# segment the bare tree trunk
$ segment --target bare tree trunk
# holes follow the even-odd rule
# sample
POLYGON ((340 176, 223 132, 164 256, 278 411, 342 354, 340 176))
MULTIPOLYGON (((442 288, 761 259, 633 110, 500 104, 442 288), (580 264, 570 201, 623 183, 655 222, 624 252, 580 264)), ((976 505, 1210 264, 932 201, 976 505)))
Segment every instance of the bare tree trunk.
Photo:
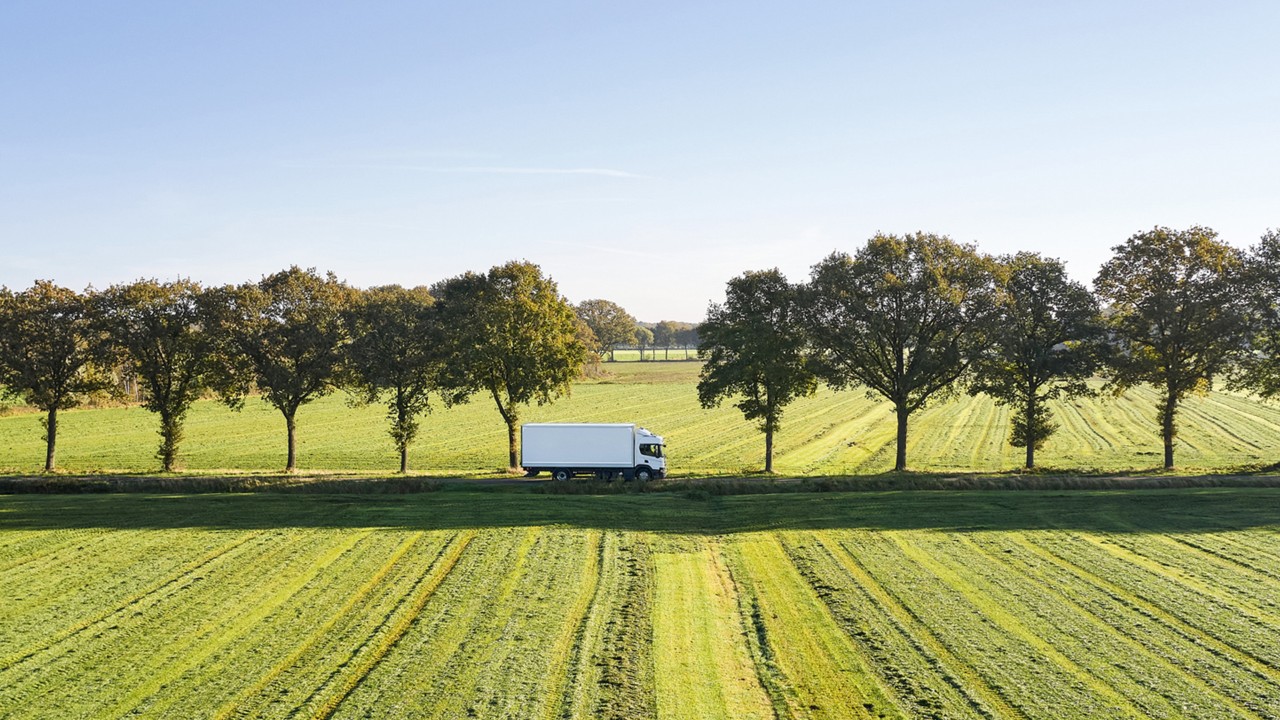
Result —
POLYGON ((767 475, 773 473, 773 435, 774 431, 772 423, 767 423, 765 429, 765 463, 764 470, 767 475))
POLYGON ((507 423, 508 429, 509 455, 509 468, 514 469, 518 467, 518 452, 519 448, 517 430, 515 419, 513 416, 507 423))
POLYGON ((1162 406, 1161 416, 1162 426, 1162 434, 1164 445, 1164 469, 1170 469, 1174 468, 1174 438, 1176 430, 1175 419, 1176 419, 1177 403, 1176 395, 1173 390, 1169 389, 1162 406))
POLYGON ((285 419, 286 418, 288 446, 287 453, 286 472, 296 472, 296 433, 295 412, 284 411, 285 419))
POLYGON ((902 471, 906 470, 906 452, 908 419, 909 413, 904 404, 900 404, 896 406, 897 422, 897 442, 895 466, 895 471, 902 471))
POLYGON ((396 431, 396 440, 400 454, 400 474, 406 474, 408 469, 407 452, 409 440, 406 434, 407 412, 403 388, 397 386, 396 395, 396 408, 397 412, 396 431))
POLYGON ((46 438, 46 455, 45 472, 53 472, 55 469, 56 447, 57 421, 57 404, 55 403, 49 410, 45 420, 46 438))
POLYGON ((1036 441, 1034 420, 1036 411, 1036 401, 1035 390, 1033 389, 1026 406, 1027 431, 1025 439, 1027 441, 1025 451, 1025 469, 1034 469, 1034 458, 1036 441))
POLYGON ((181 433, 181 419, 172 416, 166 412, 161 412, 161 444, 157 454, 161 462, 163 471, 169 472, 173 470, 176 460, 177 448, 181 433))

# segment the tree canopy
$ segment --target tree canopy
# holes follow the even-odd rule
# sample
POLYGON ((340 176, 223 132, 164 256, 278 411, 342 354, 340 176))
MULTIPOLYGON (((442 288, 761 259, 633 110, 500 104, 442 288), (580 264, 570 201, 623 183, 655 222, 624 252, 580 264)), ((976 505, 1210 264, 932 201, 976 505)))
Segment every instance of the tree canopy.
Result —
POLYGON ((201 302, 203 292, 199 284, 188 280, 161 283, 155 280, 140 280, 127 285, 116 285, 103 292, 100 301, 108 323, 111 341, 130 372, 144 388, 143 406, 159 415, 161 443, 156 455, 165 471, 174 470, 186 415, 192 404, 206 389, 214 366, 216 345, 207 325, 201 302))
POLYGON ((457 397, 479 391, 489 394, 508 428, 508 459, 511 469, 519 464, 518 430, 521 407, 530 403, 545 404, 569 392, 571 381, 580 374, 587 357, 587 348, 582 344, 573 307, 559 294, 556 282, 543 276, 540 268, 534 263, 515 261, 491 268, 486 275, 468 272, 433 286, 443 323, 449 329, 442 385, 457 397))
POLYGON ((990 260, 968 245, 958 244, 944 236, 916 233, 903 236, 877 234, 854 256, 836 252, 815 266, 803 297, 803 316, 818 375, 835 388, 861 387, 894 403, 897 419, 896 470, 905 470, 908 417, 932 399, 953 392, 980 348, 985 347, 988 328, 994 314, 994 284, 990 260))
POLYGON ((1158 415, 1164 446, 1164 467, 1173 468, 1178 406, 1190 393, 1207 390, 1215 377, 1225 372, 1242 352, 1247 328, 1247 293, 1243 292, 1244 254, 1218 240, 1214 230, 1197 226, 1182 231, 1161 227, 1135 235, 1113 249, 1114 254, 1101 268, 1094 283, 1097 294, 1109 307, 1109 327, 1117 346, 1110 365, 1114 383, 1120 391, 1136 384, 1150 384, 1163 394, 1158 415))
POLYGON ((332 273, 322 276, 313 269, 303 270, 295 266, 264 278, 259 282, 224 288, 208 295, 211 314, 225 348, 218 386, 226 403, 240 408, 246 395, 256 388, 267 402, 280 411, 285 418, 288 437, 286 471, 296 471, 296 412, 301 406, 331 392, 338 385, 348 334, 344 315, 355 299, 354 291, 332 273))
POLYGON ((364 292, 347 313, 352 339, 347 349, 350 386, 365 402, 385 401, 390 425, 389 433, 400 455, 400 473, 408 471, 408 448, 417 435, 419 428, 418 416, 430 410, 430 394, 438 392, 445 351, 444 331, 434 306, 434 301, 426 287, 408 289, 393 285, 372 288, 364 292))
POLYGON ((711 304, 706 321, 699 328, 700 339, 699 357, 705 360, 698 385, 699 400, 704 408, 716 407, 725 397, 738 397, 736 404, 747 420, 757 420, 765 437, 765 473, 773 472, 773 434, 779 429, 784 408, 795 398, 812 393, 817 385, 804 352, 804 342, 796 316, 796 290, 777 269, 746 273, 728 282, 725 304, 711 304))
POLYGON ((0 287, 0 383, 31 405, 45 412, 44 419, 46 449, 45 472, 55 471, 59 410, 76 407, 90 394, 108 390, 114 383, 104 367, 110 359, 104 331, 95 308, 95 299, 91 293, 82 294, 40 279, 29 289, 15 293, 0 287))
POLYGON ((1249 252, 1246 265, 1249 319, 1248 351, 1242 354, 1241 362, 1232 383, 1239 388, 1255 391, 1264 398, 1280 398, 1280 230, 1269 230, 1249 252))
POLYGON ((1057 398, 1089 394, 1086 382, 1096 370, 1104 337, 1097 301, 1085 286, 1069 279, 1061 261, 1025 252, 1002 259, 997 268, 997 318, 991 326, 990 345, 975 359, 971 394, 984 393, 1014 408, 1010 443, 1025 448, 1025 467, 1035 467, 1035 452, 1057 428, 1047 401, 1057 398))
POLYGON ((575 311, 591 330, 597 344, 590 349, 602 354, 608 352, 612 361, 614 351, 618 346, 630 344, 635 341, 636 319, 616 303, 602 299, 592 299, 581 302, 575 307, 575 311))

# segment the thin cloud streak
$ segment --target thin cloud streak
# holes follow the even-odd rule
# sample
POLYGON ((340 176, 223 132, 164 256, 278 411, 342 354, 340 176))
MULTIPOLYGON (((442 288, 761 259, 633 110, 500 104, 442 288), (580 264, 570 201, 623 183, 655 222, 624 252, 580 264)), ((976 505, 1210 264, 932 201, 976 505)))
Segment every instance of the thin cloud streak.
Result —
POLYGON ((399 164, 290 164, 285 167, 316 169, 326 168, 333 169, 405 170, 440 173, 521 175, 583 175, 630 179, 654 180, 656 177, 610 168, 559 168, 504 166, 463 166, 445 167, 399 164))
POLYGON ((591 175, 609 177, 633 179, 656 179, 651 176, 643 175, 621 170, 605 168, 535 168, 492 166, 474 166, 470 167, 443 168, 434 170, 440 172, 508 174, 551 175, 591 175))

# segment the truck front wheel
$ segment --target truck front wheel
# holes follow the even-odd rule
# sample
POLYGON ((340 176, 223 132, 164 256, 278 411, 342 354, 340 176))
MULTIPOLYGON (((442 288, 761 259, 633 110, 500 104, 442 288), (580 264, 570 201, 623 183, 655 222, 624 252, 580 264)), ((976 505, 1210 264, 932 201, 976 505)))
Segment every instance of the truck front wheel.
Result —
POLYGON ((653 477, 653 472, 648 466, 638 466, 635 471, 635 478, 642 482, 650 481, 653 477))
POLYGON ((570 480, 571 474, 568 470, 560 469, 553 470, 552 477, 554 481, 565 481, 570 480))

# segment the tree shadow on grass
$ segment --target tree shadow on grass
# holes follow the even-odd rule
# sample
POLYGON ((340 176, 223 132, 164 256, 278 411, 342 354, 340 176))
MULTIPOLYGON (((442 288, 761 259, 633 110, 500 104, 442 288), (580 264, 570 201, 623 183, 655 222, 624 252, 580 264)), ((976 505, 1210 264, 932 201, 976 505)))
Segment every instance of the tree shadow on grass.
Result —
POLYGON ((427 530, 498 527, 557 526, 664 533, 723 534, 757 531, 839 529, 973 531, 1055 529, 1126 533, 1210 532, 1257 528, 1280 528, 1280 488, 1194 488, 1166 490, 1040 491, 941 491, 791 493, 727 496, 698 500, 671 494, 557 496, 518 492, 451 491, 403 495, 141 494, 0 496, 0 530, 119 529, 179 529, 368 528, 427 530))

